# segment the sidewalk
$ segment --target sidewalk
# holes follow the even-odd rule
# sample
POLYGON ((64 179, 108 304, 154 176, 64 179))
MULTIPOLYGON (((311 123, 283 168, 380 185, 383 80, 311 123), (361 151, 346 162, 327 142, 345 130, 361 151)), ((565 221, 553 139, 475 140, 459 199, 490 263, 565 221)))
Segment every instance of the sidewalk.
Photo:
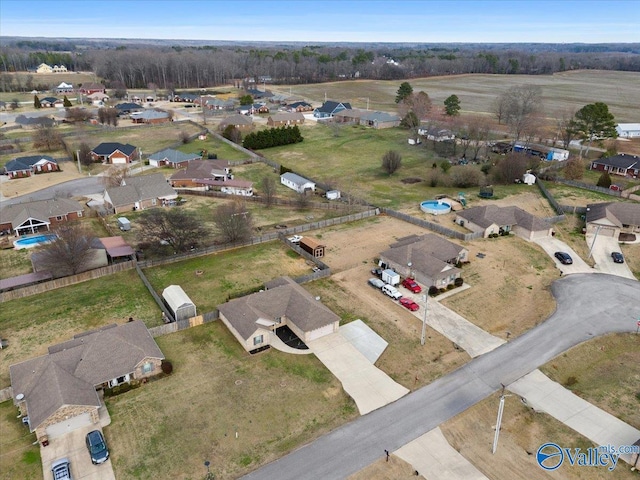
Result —
MULTIPOLYGON (((546 377, 540 370, 536 370, 507 386, 507 389, 525 399, 527 406, 550 415, 592 441, 597 446, 605 446, 610 445, 616 447, 623 445, 633 445, 640 437, 640 431, 623 422, 617 418, 584 400, 574 394, 559 384, 546 377)), ((627 454, 619 457, 630 465, 632 462, 632 455, 627 454)), ((561 447, 573 447, 568 445, 561 447)))

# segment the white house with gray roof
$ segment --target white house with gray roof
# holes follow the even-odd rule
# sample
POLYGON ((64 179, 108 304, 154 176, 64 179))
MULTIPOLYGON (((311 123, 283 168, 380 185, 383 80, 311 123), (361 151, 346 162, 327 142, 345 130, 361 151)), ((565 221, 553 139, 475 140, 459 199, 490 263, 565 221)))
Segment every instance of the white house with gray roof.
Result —
POLYGON ((278 328, 286 326, 301 340, 306 343, 310 341, 338 331, 340 317, 334 313, 289 277, 283 277, 275 287, 243 297, 235 299, 218 306, 220 318, 248 353, 270 346, 278 328))
POLYGON ((619 137, 624 138, 640 138, 640 123, 624 123, 616 125, 616 131, 619 137))
MULTIPOLYGON (((621 235, 635 236, 640 235, 640 204, 631 202, 609 202, 607 203, 588 204, 586 215, 586 233, 612 237, 620 240, 621 235)), ((629 241, 634 241, 630 237, 629 241)))
POLYGON ((117 214, 119 213, 137 210, 141 210, 152 207, 169 205, 179 196, 160 172, 155 174, 129 177, 122 180, 121 186, 106 189, 104 195, 105 204, 117 214))
POLYGON ((527 240, 546 237, 551 235, 552 229, 551 224, 547 221, 525 211, 515 206, 499 207, 495 205, 482 206, 474 207, 457 212, 455 220, 456 223, 474 232, 481 232, 485 238, 493 234, 503 234, 511 232, 527 240))
POLYGON ((281 180, 281 184, 299 193, 305 193, 308 191, 315 191, 316 185, 315 183, 303 177, 292 172, 286 172, 280 176, 281 180))

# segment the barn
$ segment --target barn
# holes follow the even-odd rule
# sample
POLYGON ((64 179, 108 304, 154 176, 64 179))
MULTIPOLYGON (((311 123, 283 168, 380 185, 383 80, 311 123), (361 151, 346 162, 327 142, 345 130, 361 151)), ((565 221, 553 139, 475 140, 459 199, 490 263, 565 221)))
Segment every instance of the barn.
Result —
POLYGON ((176 285, 170 285, 164 289, 162 296, 165 303, 169 308, 173 314, 175 321, 185 320, 196 316, 196 306, 191 300, 180 286, 176 285))

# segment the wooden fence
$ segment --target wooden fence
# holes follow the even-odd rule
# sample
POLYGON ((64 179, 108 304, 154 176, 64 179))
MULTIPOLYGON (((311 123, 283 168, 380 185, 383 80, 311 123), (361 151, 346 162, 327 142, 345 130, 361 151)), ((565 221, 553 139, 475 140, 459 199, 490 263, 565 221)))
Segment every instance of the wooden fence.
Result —
POLYGON ((0 403, 10 400, 13 398, 13 394, 12 387, 8 387, 1 390, 0 391, 0 403))
POLYGON ((474 239, 483 237, 483 232, 464 233, 450 229, 439 224, 430 222, 407 214, 390 209, 381 207, 381 212, 404 221, 424 228, 446 236, 452 238, 465 241, 469 241, 474 239))
POLYGON ((18 289, 0 293, 0 303, 7 301, 39 294, 51 290, 64 287, 91 280, 115 273, 131 269, 135 267, 135 261, 128 261, 107 266, 91 270, 78 274, 60 278, 18 289))

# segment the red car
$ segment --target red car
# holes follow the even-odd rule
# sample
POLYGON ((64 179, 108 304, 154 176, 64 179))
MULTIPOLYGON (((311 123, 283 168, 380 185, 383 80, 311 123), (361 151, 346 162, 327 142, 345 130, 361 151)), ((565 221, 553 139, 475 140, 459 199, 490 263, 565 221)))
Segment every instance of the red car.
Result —
POLYGON ((419 305, 409 298, 405 297, 403 297, 399 299, 399 303, 403 306, 411 311, 415 311, 419 310, 419 305))
POLYGON ((409 278, 405 278, 402 283, 402 286, 410 290, 411 292, 416 293, 421 293, 422 290, 420 286, 413 279, 409 278))

